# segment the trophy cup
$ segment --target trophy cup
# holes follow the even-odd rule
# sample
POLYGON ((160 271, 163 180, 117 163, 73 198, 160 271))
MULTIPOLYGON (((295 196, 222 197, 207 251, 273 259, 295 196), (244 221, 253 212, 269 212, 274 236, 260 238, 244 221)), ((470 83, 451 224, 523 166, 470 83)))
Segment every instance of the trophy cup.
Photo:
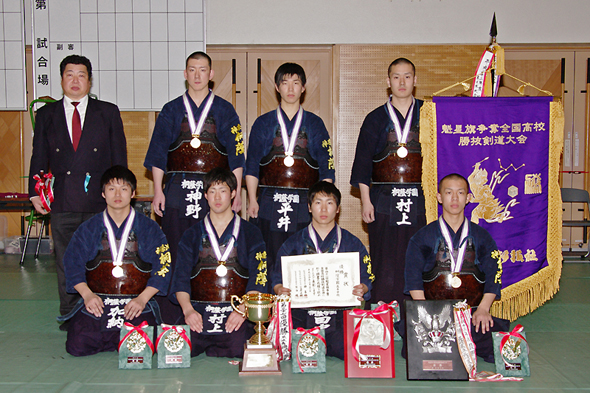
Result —
POLYGON ((233 309, 244 317, 257 324, 255 328, 256 333, 245 343, 245 348, 243 361, 240 365, 239 375, 281 375, 281 371, 278 362, 275 348, 264 333, 264 323, 270 321, 271 317, 271 310, 277 297, 271 294, 253 293, 251 294, 246 294, 241 298, 235 295, 231 296, 231 304, 233 309), (245 306, 245 312, 238 309, 234 304, 234 300, 245 306))

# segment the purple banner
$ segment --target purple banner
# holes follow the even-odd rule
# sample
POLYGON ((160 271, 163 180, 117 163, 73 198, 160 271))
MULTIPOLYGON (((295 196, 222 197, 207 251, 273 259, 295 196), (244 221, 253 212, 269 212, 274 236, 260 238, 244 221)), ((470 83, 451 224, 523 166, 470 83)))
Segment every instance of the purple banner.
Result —
POLYGON ((436 105, 438 179, 455 172, 465 176, 469 181, 473 198, 466 208, 466 216, 490 232, 502 254, 503 268, 503 288, 527 278, 547 265, 548 182, 550 125, 550 107, 551 97, 516 98, 500 98, 434 97, 433 101, 436 105))

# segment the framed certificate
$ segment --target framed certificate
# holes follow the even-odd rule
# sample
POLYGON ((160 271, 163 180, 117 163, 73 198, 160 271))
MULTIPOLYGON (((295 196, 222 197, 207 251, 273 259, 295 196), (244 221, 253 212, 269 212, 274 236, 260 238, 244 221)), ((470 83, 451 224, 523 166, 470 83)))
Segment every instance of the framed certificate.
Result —
POLYGON ((362 303, 352 293, 354 286, 360 284, 359 252, 350 252, 346 253, 333 253, 311 254, 281 257, 283 286, 291 290, 291 308, 328 307, 347 307, 358 306, 362 303))

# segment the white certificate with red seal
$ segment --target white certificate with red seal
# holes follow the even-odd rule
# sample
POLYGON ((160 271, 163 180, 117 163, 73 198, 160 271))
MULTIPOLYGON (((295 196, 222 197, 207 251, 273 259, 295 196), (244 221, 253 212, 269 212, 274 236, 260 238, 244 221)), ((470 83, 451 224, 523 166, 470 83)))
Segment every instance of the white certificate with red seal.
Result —
POLYGON ((359 252, 348 252, 344 253, 333 253, 311 254, 281 257, 283 286, 291 290, 291 308, 328 307, 349 307, 358 306, 362 303, 352 294, 354 286, 360 284, 359 252))

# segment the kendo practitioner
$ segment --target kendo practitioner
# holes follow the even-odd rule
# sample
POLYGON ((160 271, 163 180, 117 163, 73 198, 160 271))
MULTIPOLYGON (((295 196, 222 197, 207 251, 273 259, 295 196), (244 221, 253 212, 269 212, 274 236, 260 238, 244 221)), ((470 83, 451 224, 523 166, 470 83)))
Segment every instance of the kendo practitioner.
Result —
POLYGON ((217 168, 208 173, 204 178, 204 194, 210 208, 207 216, 185 232, 179 244, 178 260, 171 287, 171 297, 181 305, 185 323, 189 325, 191 330, 192 349, 191 356, 196 356, 204 352, 207 356, 220 357, 243 357, 244 344, 254 333, 253 324, 232 309, 230 302, 232 294, 241 297, 247 293, 266 293, 267 275, 267 265, 265 245, 260 232, 254 225, 244 220, 232 210, 232 203, 237 193, 237 180, 234 174, 227 169, 217 168))
POLYGON ((363 221, 368 224, 369 242, 373 264, 373 269, 377 279, 374 283, 371 296, 372 302, 397 300, 400 305, 401 316, 404 314, 404 256, 408 242, 418 229, 426 224, 424 197, 421 185, 422 164, 421 147, 419 141, 419 114, 423 101, 413 98, 413 91, 416 81, 415 66, 409 59, 399 58, 391 63, 388 69, 387 83, 392 92, 388 101, 368 114, 361 127, 352 169, 350 184, 360 189, 363 221))
POLYGON ((419 230, 411 239, 407 249, 405 270, 406 278, 406 292, 415 300, 466 299, 469 305, 475 309, 472 315, 472 336, 476 346, 477 355, 481 357, 487 362, 494 362, 494 358, 491 331, 508 331, 510 321, 490 316, 490 308, 493 302, 500 299, 502 267, 500 253, 494 240, 485 229, 469 221, 464 214, 465 205, 470 202, 469 184, 463 176, 454 173, 446 176, 439 183, 438 202, 442 205, 443 213, 438 220, 419 230))
POLYGON ((250 132, 246 168, 246 180, 249 201, 248 212, 251 222, 260 228, 266 243, 269 263, 274 264, 278 250, 285 240, 297 231, 306 227, 310 221, 307 199, 307 190, 320 179, 331 182, 335 180, 334 164, 331 141, 327 130, 321 118, 314 114, 303 109, 301 105, 302 95, 305 91, 306 77, 305 72, 300 65, 293 63, 285 63, 278 68, 275 74, 275 87, 280 96, 280 104, 277 109, 260 116, 254 123, 250 132))
MULTIPOLYGON (((308 226, 292 235, 279 249, 275 266, 271 273, 271 281, 274 291, 277 295, 290 295, 291 290, 282 285, 282 268, 281 257, 285 256, 324 253, 349 252, 358 252, 361 278, 361 283, 352 288, 352 293, 360 300, 368 301, 371 295, 370 291, 374 278, 371 265, 371 259, 365 247, 359 239, 348 231, 342 228, 335 222, 336 216, 339 212, 341 193, 333 183, 321 181, 309 188, 308 201, 308 209, 312 216, 312 221, 308 226)), ((327 355, 344 360, 343 308, 329 308, 292 309, 292 316, 293 328, 301 327, 307 329, 319 326, 325 329, 327 349, 327 355)))
MULTIPOLYGON (((67 293, 63 261, 65 251, 74 233, 82 223, 105 209, 105 202, 101 195, 100 176, 113 165, 127 166, 126 140, 123 125, 118 107, 114 104, 96 99, 89 99, 92 79, 92 66, 90 60, 83 56, 71 55, 64 58, 60 64, 61 84, 63 91, 63 98, 53 103, 47 104, 37 111, 29 176, 29 196, 34 207, 39 214, 48 214, 35 188, 36 184, 35 175, 52 173, 54 180, 54 201, 51 206, 51 225, 56 257, 56 266, 60 304, 60 315, 67 315, 81 299, 77 293, 67 293)), ((61 330, 67 330, 67 323, 59 325, 61 330)))
MULTIPOLYGON (((210 208, 203 197, 203 176, 213 168, 230 168, 236 176, 238 190, 240 190, 244 163, 244 142, 240 123, 237 113, 230 103, 214 94, 209 88, 209 83, 215 74, 211 67, 211 59, 205 52, 194 52, 187 59, 184 74, 188 88, 183 95, 165 104, 158 116, 150 144, 143 165, 152 172, 154 183, 154 197, 153 202, 154 212, 162 218, 161 225, 169 243, 174 268, 177 255, 177 248, 184 231, 204 218, 210 208), (165 174, 165 188, 162 187, 165 174)), ((160 301, 164 323, 173 323, 181 314, 181 310, 166 300, 167 304, 160 301)), ((241 209, 241 194, 237 192, 232 208, 238 213, 241 209)))
POLYGON ((115 351, 118 347, 121 327, 126 320, 136 326, 146 320, 151 326, 161 322, 156 301, 152 299, 154 295, 166 295, 171 277, 169 248, 165 237, 156 222, 137 212, 130 206, 131 200, 135 195, 136 176, 124 166, 114 166, 106 171, 101 179, 102 194, 107 204, 107 209, 83 223, 75 233, 65 253, 64 262, 67 288, 68 292, 78 292, 82 298, 78 305, 66 318, 72 317, 68 330, 66 345, 67 352, 75 356, 83 356, 105 351, 115 351))

